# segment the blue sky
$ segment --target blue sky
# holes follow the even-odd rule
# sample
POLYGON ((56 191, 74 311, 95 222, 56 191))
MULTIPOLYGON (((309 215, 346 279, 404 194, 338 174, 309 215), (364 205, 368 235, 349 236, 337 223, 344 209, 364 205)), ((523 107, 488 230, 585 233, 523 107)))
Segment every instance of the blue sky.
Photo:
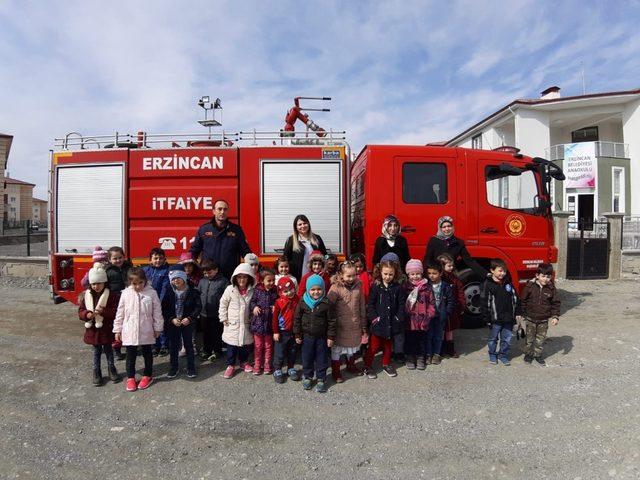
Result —
POLYGON ((322 127, 346 130, 354 152, 367 143, 423 143, 447 139, 515 98, 531 98, 550 85, 559 85, 564 96, 582 93, 581 66, 584 62, 587 93, 640 87, 640 2, 541 1, 503 2, 354 1, 348 2, 243 1, 214 2, 139 1, 135 2, 61 1, 36 2, 0 0, 0 132, 15 135, 8 168, 12 177, 37 183, 36 196, 45 197, 49 154, 54 139, 74 130, 86 134, 146 131, 155 133, 200 132, 201 110, 194 104, 202 94, 223 99, 225 131, 279 129, 295 95, 332 96, 331 112, 310 115, 322 127))

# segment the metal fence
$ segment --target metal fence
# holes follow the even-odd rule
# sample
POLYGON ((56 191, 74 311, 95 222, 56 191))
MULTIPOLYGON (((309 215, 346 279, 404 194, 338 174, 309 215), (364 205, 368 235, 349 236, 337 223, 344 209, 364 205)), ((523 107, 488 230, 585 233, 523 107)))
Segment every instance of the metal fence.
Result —
MULTIPOLYGON (((598 141, 593 143, 595 144, 595 155, 598 157, 625 158, 629 158, 629 144, 617 142, 598 141)), ((546 158, 552 161, 564 159, 564 154, 565 144, 558 144, 545 149, 546 158)))

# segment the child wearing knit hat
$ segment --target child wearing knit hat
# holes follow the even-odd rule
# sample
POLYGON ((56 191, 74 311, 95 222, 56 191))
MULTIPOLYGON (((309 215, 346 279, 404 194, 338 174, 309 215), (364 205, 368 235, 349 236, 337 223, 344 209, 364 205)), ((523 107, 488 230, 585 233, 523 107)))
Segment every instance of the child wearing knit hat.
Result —
POLYGON ((298 381, 299 377, 298 373, 294 366, 298 349, 293 332, 293 326, 294 316, 300 299, 296 293, 296 288, 295 279, 291 279, 286 276, 284 276, 277 281, 278 294, 278 298, 275 303, 272 318, 272 326, 274 345, 274 379, 276 383, 280 384, 284 383, 286 379, 282 369, 285 364, 285 359, 287 369, 285 373, 292 381, 298 381))
POLYGON ((304 390, 310 390, 313 385, 314 372, 317 380, 316 391, 323 394, 328 390, 325 384, 327 367, 329 362, 329 349, 333 346, 337 331, 337 321, 332 313, 330 304, 325 294, 326 290, 325 283, 321 276, 314 274, 306 280, 306 291, 295 312, 293 330, 297 344, 302 345, 303 378, 303 386, 304 390))
POLYGON ((426 366, 425 352, 425 338, 429 323, 435 314, 435 303, 433 293, 428 281, 423 275, 423 266, 421 260, 412 259, 407 262, 405 270, 408 278, 404 285, 405 292, 407 296, 405 304, 405 319, 406 323, 405 344, 406 364, 407 370, 425 370, 426 366))
POLYGON ((162 301, 162 310, 164 321, 164 328, 169 342, 170 362, 170 369, 167 378, 175 378, 179 371, 179 353, 181 342, 186 350, 187 364, 187 377, 196 378, 195 357, 193 335, 196 319, 200 316, 201 306, 200 293, 189 285, 187 275, 181 265, 176 265, 171 267, 168 274, 172 289, 167 293, 162 301))
POLYGON ((105 354, 108 364, 109 378, 116 383, 119 379, 115 366, 112 345, 114 340, 113 323, 118 304, 118 296, 111 293, 107 287, 107 274, 101 262, 96 262, 86 275, 90 286, 79 296, 79 303, 78 316, 85 324, 84 342, 93 346, 93 384, 100 387, 103 383, 101 368, 101 355, 105 354))
MULTIPOLYGON (((95 246, 92 255, 92 260, 94 264, 99 263, 106 269, 109 264, 109 254, 107 250, 103 250, 101 246, 95 246)), ((89 278, 89 272, 87 272, 81 280, 81 287, 85 290, 89 288, 90 283, 89 278)))

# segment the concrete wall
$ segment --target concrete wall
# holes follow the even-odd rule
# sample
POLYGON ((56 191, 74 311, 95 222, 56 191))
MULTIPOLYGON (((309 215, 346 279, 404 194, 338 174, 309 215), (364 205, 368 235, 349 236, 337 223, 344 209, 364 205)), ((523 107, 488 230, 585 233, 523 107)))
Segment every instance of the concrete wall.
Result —
POLYGON ((624 186, 625 192, 625 213, 629 214, 631 206, 630 191, 631 180, 630 177, 630 167, 628 159, 622 159, 607 157, 598 157, 597 175, 598 189, 598 212, 613 212, 612 197, 612 167, 624 167, 625 184, 624 186))
POLYGON ((630 173, 629 177, 633 176, 633 180, 630 191, 631 201, 630 211, 631 215, 640 215, 640 119, 640 100, 628 104, 623 111, 623 128, 624 142, 629 145, 630 168, 630 173))

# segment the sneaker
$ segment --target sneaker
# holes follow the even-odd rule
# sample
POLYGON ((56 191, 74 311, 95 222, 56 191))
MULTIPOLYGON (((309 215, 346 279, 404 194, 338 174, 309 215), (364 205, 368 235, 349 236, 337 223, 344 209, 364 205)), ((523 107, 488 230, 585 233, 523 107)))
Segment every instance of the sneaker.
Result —
POLYGON ((528 364, 531 364, 533 360, 533 356, 527 354, 527 355, 524 356, 524 362, 528 364))
POLYGON ((159 356, 160 350, 162 349, 158 348, 154 348, 153 351, 153 356, 155 357, 159 356))
POLYGON ((264 374, 267 375, 271 375, 273 372, 274 371, 270 368, 268 367, 264 369, 264 374))
POLYGON ((186 355, 186 350, 184 346, 180 349, 180 350, 178 354, 180 358, 181 357, 185 357, 186 355))
POLYGON ((497 356, 493 355, 490 355, 489 358, 489 362, 494 365, 497 365, 498 363, 497 356))
POLYGON ((196 378, 197 376, 197 372, 194 370, 188 370, 187 373, 187 377, 191 379, 196 378))
POLYGON ((440 355, 436 354, 434 354, 431 360, 431 364, 436 365, 440 365, 442 357, 440 355))
POLYGON ((219 358, 219 355, 214 352, 205 359, 209 361, 211 362, 215 362, 214 361, 219 358))
POLYGON ((504 366, 509 366, 511 365, 509 359, 506 357, 502 357, 501 356, 500 361, 504 366))
POLYGON ((108 367, 109 373, 109 379, 114 383, 116 383, 120 381, 120 376, 119 376, 116 368, 115 365, 111 365, 108 367))
POLYGON ((542 366, 546 366, 546 364, 545 360, 540 357, 536 357, 534 358, 537 363, 542 366))
POLYGON ((390 364, 391 365, 383 366, 382 368, 383 370, 388 376, 393 377, 397 376, 396 370, 395 370, 394 366, 390 364))
POLYGON ((169 355, 169 351, 167 347, 161 347, 159 351, 159 356, 163 357, 169 355))
POLYGON ((223 375, 224 378, 226 379, 230 379, 234 376, 235 368, 234 366, 230 365, 228 365, 223 375))
POLYGON ((319 380, 317 383, 315 390, 318 393, 325 393, 327 392, 327 388, 324 381, 323 380, 319 380))
POLYGON ((374 370, 373 370, 369 368, 365 368, 364 373, 369 379, 377 379, 377 375, 374 370))
POLYGON ((302 382, 303 389, 306 390, 311 390, 312 386, 312 379, 306 378, 304 378, 302 382))
POLYGON ((262 369, 253 367, 253 375, 255 376, 259 376, 263 374, 262 369))
POLYGON ((136 378, 128 378, 126 384, 126 391, 133 392, 137 390, 138 389, 138 385, 135 379, 136 378))
POLYGON ((125 360, 126 358, 126 354, 122 353, 117 353, 115 356, 116 360, 121 361, 125 360))
POLYGON ((421 355, 417 357, 416 368, 419 370, 425 370, 426 368, 426 361, 424 356, 421 355))
POLYGON ((101 371, 97 369, 93 371, 93 385, 96 386, 102 386, 103 384, 103 380, 102 376, 101 371))
POLYGON ((427 356, 425 361, 426 365, 431 365, 433 362, 433 357, 431 356, 427 356))
POLYGON ((143 376, 138 385, 138 388, 143 390, 148 388, 153 382, 153 377, 149 376, 143 376))
POLYGON ((415 356, 407 356, 407 359, 405 365, 408 370, 415 370, 417 366, 417 361, 415 356))
POLYGON ((240 368, 246 373, 252 373, 253 371, 253 367, 248 363, 243 364, 245 365, 240 365, 240 368))
POLYGON ((285 382, 285 377, 282 371, 283 370, 278 369, 273 373, 275 383, 280 384, 286 383, 285 382))
POLYGON ((176 378, 179 374, 179 369, 177 368, 171 368, 167 375, 167 378, 171 378, 169 379, 176 378))
POLYGON ((300 376, 298 372, 295 368, 290 368, 287 373, 290 380, 294 381, 298 381, 300 380, 300 376))

